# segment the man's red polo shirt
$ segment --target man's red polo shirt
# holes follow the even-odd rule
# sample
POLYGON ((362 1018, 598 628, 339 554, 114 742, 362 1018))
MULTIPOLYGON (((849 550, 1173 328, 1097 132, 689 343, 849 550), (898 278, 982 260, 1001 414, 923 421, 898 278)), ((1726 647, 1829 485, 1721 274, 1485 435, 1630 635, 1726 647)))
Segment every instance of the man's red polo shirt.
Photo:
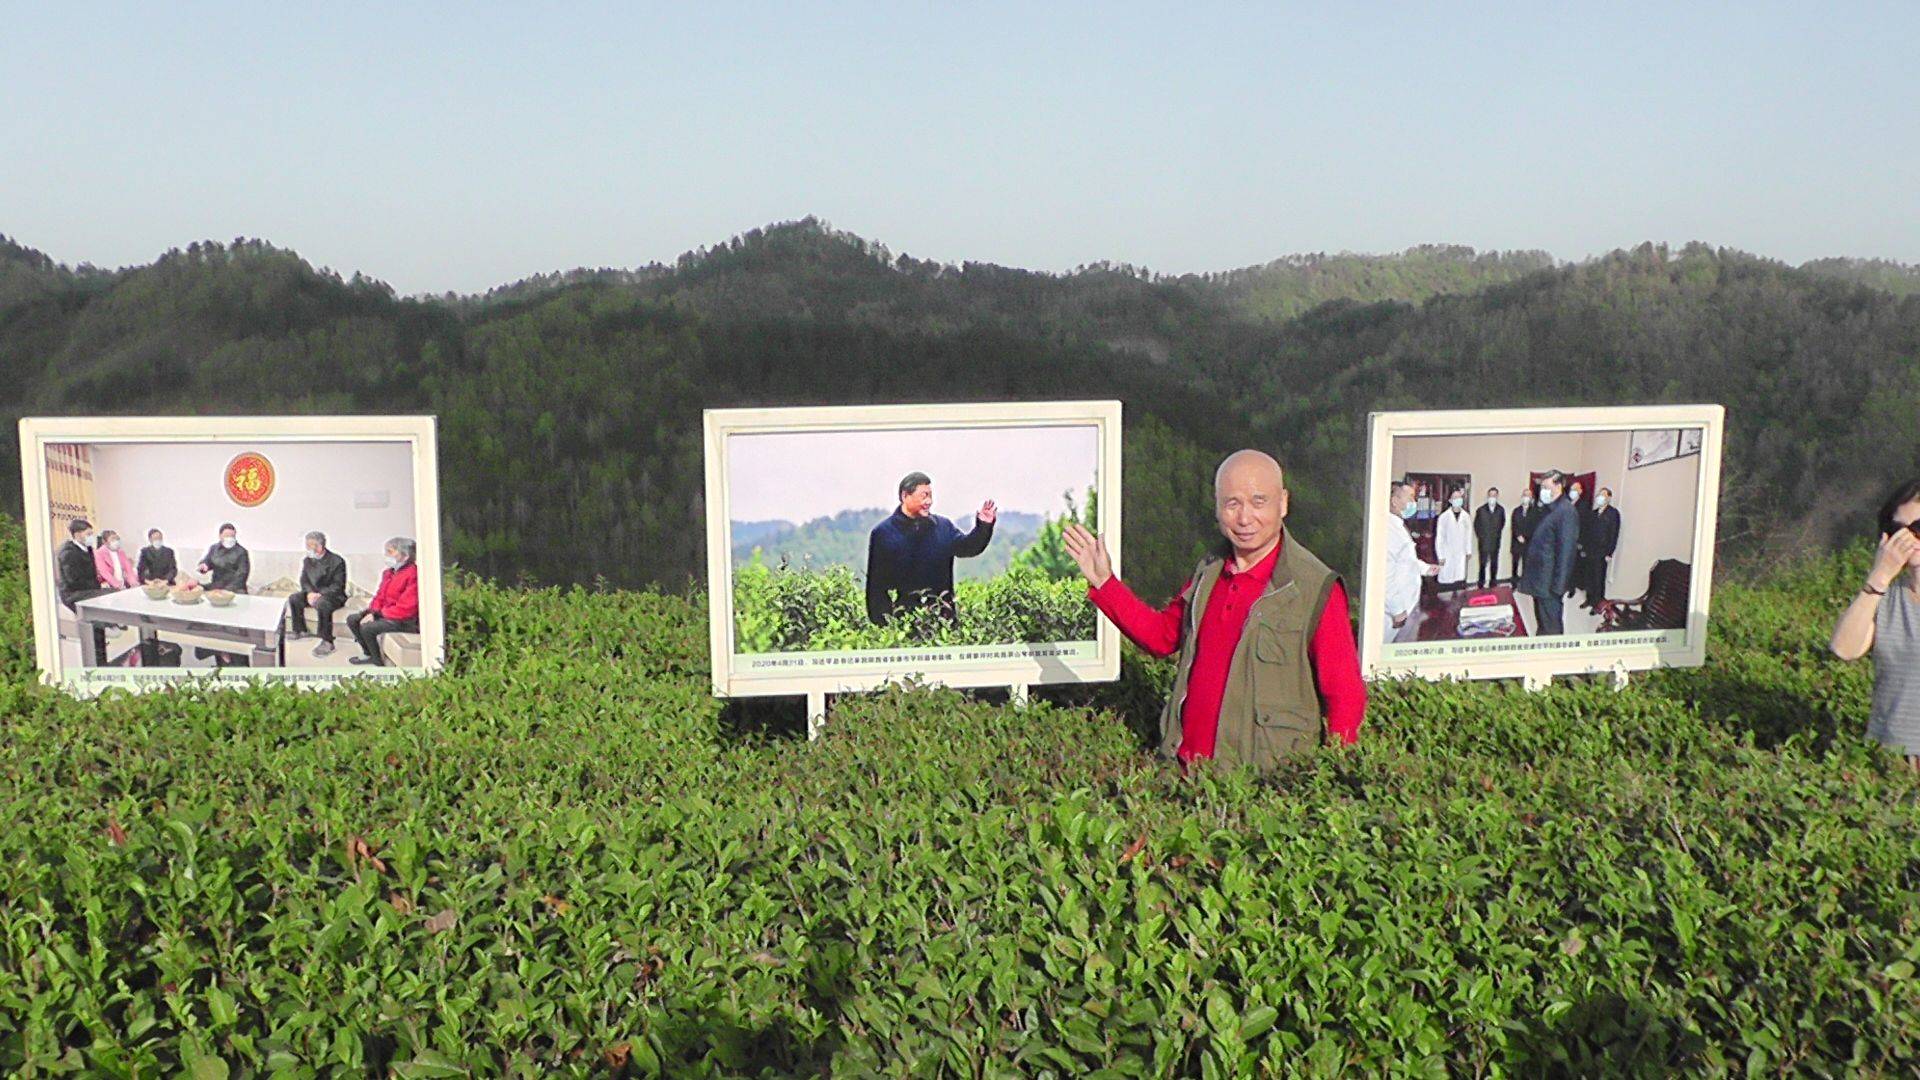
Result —
MULTIPOLYGON (((1259 563, 1243 572, 1235 572, 1232 558, 1228 558, 1199 621, 1196 650, 1181 714, 1183 737, 1177 754, 1182 763, 1197 757, 1212 757, 1230 664, 1252 605, 1265 592, 1285 541, 1284 533, 1280 544, 1259 563)), ((1350 631, 1348 602, 1343 587, 1336 581, 1309 645, 1309 656, 1328 732, 1344 743, 1355 743, 1367 699, 1355 643, 1350 631)), ((1170 656, 1181 648, 1188 596, 1194 584, 1190 579, 1167 606, 1157 610, 1140 599, 1115 575, 1099 588, 1088 590, 1091 599, 1136 645, 1154 656, 1170 656)))

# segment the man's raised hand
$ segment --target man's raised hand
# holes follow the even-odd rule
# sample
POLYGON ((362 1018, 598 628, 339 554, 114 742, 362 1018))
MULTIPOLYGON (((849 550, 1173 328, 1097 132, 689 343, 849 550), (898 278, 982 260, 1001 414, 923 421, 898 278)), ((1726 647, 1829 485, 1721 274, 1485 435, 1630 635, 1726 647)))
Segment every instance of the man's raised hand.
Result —
POLYGON ((1102 586, 1112 577, 1111 560, 1103 541, 1095 534, 1078 524, 1068 524, 1063 531, 1064 546, 1090 584, 1097 588, 1102 586))
POLYGON ((997 520, 997 506, 993 499, 988 499, 982 505, 976 516, 976 521, 992 524, 997 520))

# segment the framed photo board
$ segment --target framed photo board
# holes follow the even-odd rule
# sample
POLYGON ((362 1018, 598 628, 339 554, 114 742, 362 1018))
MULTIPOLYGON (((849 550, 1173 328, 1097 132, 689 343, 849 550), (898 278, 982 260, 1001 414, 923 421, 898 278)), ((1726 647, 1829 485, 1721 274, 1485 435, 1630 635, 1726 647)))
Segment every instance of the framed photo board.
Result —
POLYGON ((1557 674, 1615 672, 1703 663, 1706 644, 1724 413, 1719 405, 1372 413, 1370 418, 1361 638, 1362 668, 1372 677, 1486 678, 1518 677, 1535 686, 1557 674), (1477 485, 1446 555, 1467 568, 1467 580, 1434 588, 1438 568, 1415 542, 1408 517, 1417 516, 1410 478, 1469 473, 1477 485))
POLYGON ((190 681, 217 685, 265 682, 323 689, 350 678, 390 681, 431 673, 443 665, 444 637, 435 423, 432 417, 271 417, 74 417, 22 419, 19 426, 36 658, 45 681, 83 697, 115 688, 141 692, 190 681))
POLYGON ((815 695, 872 689, 909 677, 955 687, 1106 681, 1118 678, 1121 642, 1116 627, 1099 617, 1057 534, 1066 520, 1080 521, 1103 535, 1118 566, 1121 525, 1121 406, 1113 401, 708 410, 704 416, 712 688, 717 696, 815 695))

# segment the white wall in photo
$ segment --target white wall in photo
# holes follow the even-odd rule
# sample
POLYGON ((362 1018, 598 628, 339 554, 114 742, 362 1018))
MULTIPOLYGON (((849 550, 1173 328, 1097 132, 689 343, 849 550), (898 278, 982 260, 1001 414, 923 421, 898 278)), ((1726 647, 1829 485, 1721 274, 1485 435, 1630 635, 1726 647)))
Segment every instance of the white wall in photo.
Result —
POLYGON ((326 532, 331 549, 347 558, 351 582, 370 591, 378 581, 385 541, 394 536, 418 537, 412 472, 413 450, 406 442, 206 443, 94 443, 92 449, 97 528, 117 529, 129 551, 144 543, 147 529, 159 526, 187 569, 218 539, 219 525, 231 522, 251 555, 255 588, 283 576, 297 576, 307 530, 326 532), (224 492, 225 465, 243 449, 264 453, 276 469, 275 491, 264 504, 250 509, 236 504, 224 492))
POLYGON ((1621 537, 1615 556, 1614 578, 1609 591, 1609 597, 1631 599, 1646 593, 1651 567, 1663 558, 1690 562, 1693 546, 1693 526, 1700 488, 1701 455, 1693 454, 1626 471, 1618 484, 1613 485, 1622 517, 1621 537))

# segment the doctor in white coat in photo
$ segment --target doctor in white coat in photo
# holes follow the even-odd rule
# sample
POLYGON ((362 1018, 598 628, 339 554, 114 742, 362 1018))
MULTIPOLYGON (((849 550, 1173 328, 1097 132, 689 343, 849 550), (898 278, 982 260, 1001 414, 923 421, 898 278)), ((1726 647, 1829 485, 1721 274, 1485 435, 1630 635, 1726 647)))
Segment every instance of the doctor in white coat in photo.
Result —
POLYGON ((1420 599, 1422 578, 1434 575, 1439 568, 1419 560, 1414 542, 1404 522, 1416 512, 1412 486, 1402 481, 1391 484, 1387 531, 1385 608, 1388 621, 1384 631, 1384 643, 1393 643, 1403 631, 1420 599))
POLYGON ((1459 587, 1465 583, 1474 546, 1472 515, 1464 509, 1464 492, 1456 491, 1451 496, 1447 506, 1436 519, 1435 552, 1440 567, 1438 575, 1441 588, 1459 587))

